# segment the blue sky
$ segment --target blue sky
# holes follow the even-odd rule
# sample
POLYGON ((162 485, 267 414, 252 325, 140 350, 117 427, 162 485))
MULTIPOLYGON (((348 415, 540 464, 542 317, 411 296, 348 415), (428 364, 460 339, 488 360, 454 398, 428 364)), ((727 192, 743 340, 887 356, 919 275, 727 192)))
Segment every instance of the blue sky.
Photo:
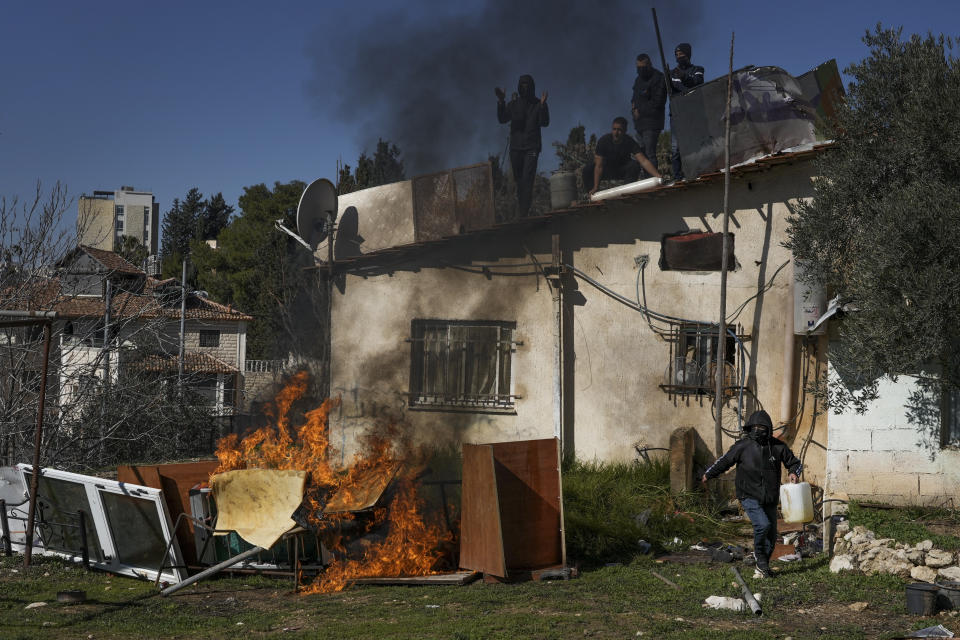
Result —
MULTIPOLYGON (((648 3, 634 2, 610 8, 579 2, 467 2, 462 4, 376 1, 339 4, 316 2, 35 2, 5 2, 0 9, 0 67, 4 88, 0 102, 0 197, 29 196, 38 180, 49 186, 59 179, 73 195, 128 185, 154 191, 163 212, 194 185, 207 195, 221 191, 234 206, 245 185, 334 177, 338 158, 352 166, 361 150, 372 151, 379 136, 398 141, 408 158, 408 175, 481 161, 503 149, 505 130, 495 123, 493 85, 512 90, 520 73, 533 73, 539 90, 548 90, 553 123, 545 132, 541 170, 555 165, 548 142, 565 138, 570 127, 582 122, 590 132, 605 133, 613 116, 627 111, 635 53, 647 50, 659 65, 648 3)), ((726 71, 731 31, 737 32, 734 65, 778 65, 797 75, 832 57, 843 67, 867 55, 860 36, 878 22, 912 32, 957 34, 960 3, 916 1, 765 3, 741 1, 708 2, 690 1, 658 6, 668 57, 677 41, 692 42, 694 62, 705 66, 708 80, 726 71)))

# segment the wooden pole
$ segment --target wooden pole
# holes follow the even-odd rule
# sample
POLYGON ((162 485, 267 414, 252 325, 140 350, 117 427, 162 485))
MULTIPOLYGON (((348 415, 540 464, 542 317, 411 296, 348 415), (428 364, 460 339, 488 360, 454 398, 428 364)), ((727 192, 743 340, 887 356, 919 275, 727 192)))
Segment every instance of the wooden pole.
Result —
POLYGON ((733 72, 734 33, 731 33, 731 40, 725 122, 725 165, 723 211, 722 250, 718 341, 716 360, 715 417, 715 447, 717 458, 723 454, 722 443, 722 409, 724 402, 724 369, 726 354, 726 335, 727 331, 726 312, 727 274, 729 259, 728 241, 730 174, 730 127, 733 72))

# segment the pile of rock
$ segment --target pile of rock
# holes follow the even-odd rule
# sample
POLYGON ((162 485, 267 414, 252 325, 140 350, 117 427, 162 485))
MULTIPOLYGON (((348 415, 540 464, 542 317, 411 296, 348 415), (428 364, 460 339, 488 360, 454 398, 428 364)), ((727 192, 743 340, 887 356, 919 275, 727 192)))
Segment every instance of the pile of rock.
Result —
POLYGON ((851 530, 848 523, 841 523, 836 530, 834 553, 829 569, 834 573, 844 570, 859 570, 868 574, 884 573, 895 574, 925 582, 933 582, 939 579, 950 581, 960 581, 960 568, 957 555, 949 551, 934 548, 931 540, 925 540, 915 545, 902 544, 891 538, 877 538, 873 532, 859 525, 851 530))

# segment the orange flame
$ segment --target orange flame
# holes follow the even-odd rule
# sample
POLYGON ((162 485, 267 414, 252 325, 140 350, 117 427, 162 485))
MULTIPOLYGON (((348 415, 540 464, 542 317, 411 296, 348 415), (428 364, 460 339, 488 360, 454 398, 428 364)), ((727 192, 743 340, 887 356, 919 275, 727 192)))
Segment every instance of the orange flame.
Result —
MULTIPOLYGON (((308 471, 310 478, 304 501, 309 508, 308 518, 315 524, 352 520, 356 517, 350 511, 323 513, 330 497, 335 494, 338 505, 362 502, 373 487, 384 486, 402 466, 412 470, 423 452, 413 450, 397 423, 378 425, 378 430, 363 437, 361 449, 346 468, 334 468, 330 463, 337 452, 328 442, 328 413, 340 403, 327 398, 318 408, 303 413, 303 424, 292 434, 292 420, 296 417, 295 404, 304 396, 309 380, 308 372, 300 372, 282 389, 265 412, 273 424, 258 429, 241 440, 234 433, 218 441, 216 455, 220 463, 215 473, 247 468, 292 469, 308 471)), ((339 552, 342 557, 333 561, 316 582, 305 588, 304 593, 325 593, 343 590, 356 578, 427 575, 432 573, 444 554, 441 549, 452 542, 453 536, 441 523, 427 523, 423 514, 424 504, 411 480, 402 478, 396 482, 392 500, 386 509, 377 509, 364 530, 386 527, 387 531, 384 541, 368 546, 359 559, 349 559, 339 536, 331 533, 325 540, 327 547, 339 552)))

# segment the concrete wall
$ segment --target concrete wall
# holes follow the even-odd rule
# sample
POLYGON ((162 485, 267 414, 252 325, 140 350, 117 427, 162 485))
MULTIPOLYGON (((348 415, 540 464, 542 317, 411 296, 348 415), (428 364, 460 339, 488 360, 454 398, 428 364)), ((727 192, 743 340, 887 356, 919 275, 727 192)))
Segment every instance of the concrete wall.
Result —
MULTIPOLYGON (((925 393, 913 376, 899 376, 897 382, 887 378, 880 382, 879 397, 862 415, 852 411, 829 414, 829 438, 827 492, 832 497, 873 500, 893 504, 944 505, 955 506, 954 496, 960 481, 960 451, 955 447, 940 447, 940 400, 925 393)), ((836 371, 831 368, 831 383, 840 384, 836 371)))
MULTIPOLYGON (((661 197, 620 202, 557 219, 532 230, 507 232, 486 239, 462 240, 440 252, 435 249, 411 263, 361 277, 347 275, 342 293, 335 292, 332 304, 332 390, 344 401, 331 420, 332 442, 349 452, 356 437, 379 418, 391 416, 409 421, 422 441, 480 442, 553 436, 553 360, 555 315, 550 290, 542 275, 502 276, 503 272, 530 272, 534 267, 511 268, 509 264, 531 263, 528 248, 542 265, 551 263, 551 234, 559 234, 565 261, 627 298, 635 299, 638 270, 636 256, 649 256, 645 274, 648 305, 658 312, 693 320, 714 321, 719 311, 720 272, 661 271, 658 266, 662 234, 691 229, 721 231, 722 182, 664 192, 661 197), (410 321, 419 318, 516 321, 516 339, 525 343, 514 353, 515 415, 410 410, 405 393, 410 389, 410 321)), ((669 363, 669 343, 652 331, 641 314, 615 301, 581 279, 568 280, 564 296, 564 447, 585 459, 628 460, 636 456, 635 446, 666 447, 676 427, 693 427, 701 449, 715 446, 710 396, 672 396, 659 388, 669 363)), ((783 269, 767 291, 760 292, 779 266, 791 258, 782 245, 791 204, 811 194, 809 163, 800 163, 733 180, 731 231, 736 234, 737 270, 729 274, 727 313, 746 303, 737 320, 751 339, 745 343, 747 384, 774 419, 793 417, 796 407, 781 407, 784 373, 785 330, 792 330, 790 269, 783 269)), ((736 430, 732 404, 725 412, 725 424, 736 430)), ((814 424, 815 438, 824 442, 823 425, 814 424)), ((760 406, 747 396, 746 413, 760 406)), ((799 385, 791 371, 785 379, 795 387, 799 385)), ((796 424, 786 437, 793 444, 796 424)))
MULTIPOLYGON (((413 205, 412 184, 410 180, 362 190, 340 196, 338 200, 338 235, 335 244, 336 258, 344 258, 395 246, 414 243, 413 205)), ((325 245, 318 249, 317 256, 322 260, 327 261, 327 250, 325 245)))
POLYGON ((104 250, 112 251, 114 247, 114 201, 103 198, 90 198, 81 196, 78 202, 78 219, 77 228, 79 244, 85 245, 104 250))

